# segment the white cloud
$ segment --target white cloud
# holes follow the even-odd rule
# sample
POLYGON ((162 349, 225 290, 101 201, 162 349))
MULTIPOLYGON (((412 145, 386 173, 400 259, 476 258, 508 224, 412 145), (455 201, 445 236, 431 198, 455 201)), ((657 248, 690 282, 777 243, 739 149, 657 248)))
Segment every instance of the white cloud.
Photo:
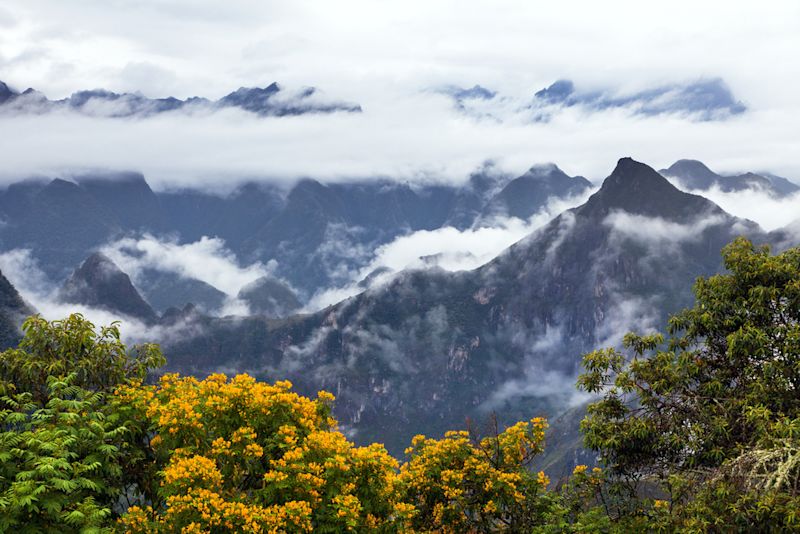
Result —
POLYGON ((248 179, 291 180, 308 175, 322 180, 361 179, 384 176, 413 181, 438 180, 461 181, 488 159, 496 159, 500 169, 520 175, 535 161, 555 161, 570 174, 584 174, 597 182, 609 174, 618 157, 628 155, 659 168, 690 153, 720 168, 765 169, 791 177, 800 175, 800 165, 786 155, 800 150, 795 112, 753 111, 724 122, 696 123, 676 116, 632 117, 623 109, 588 114, 569 108, 548 123, 529 123, 515 119, 501 123, 462 116, 442 95, 419 94, 397 95, 360 114, 339 113, 263 119, 239 110, 226 110, 208 115, 165 114, 145 120, 101 119, 66 113, 2 118, 6 129, 16 132, 0 145, 0 155, 4 163, 0 178, 5 183, 34 173, 57 174, 84 168, 140 169, 155 188, 174 186, 218 187, 248 179))
POLYGON ((107 245, 100 250, 136 281, 146 268, 175 273, 184 278, 199 280, 211 285, 231 296, 236 296, 241 288, 263 276, 270 274, 272 267, 258 262, 242 267, 232 252, 225 247, 224 239, 203 237, 197 242, 181 244, 176 241, 163 240, 150 235, 145 235, 140 238, 125 238, 107 245))
POLYGON ((56 99, 82 88, 104 87, 117 91, 141 91, 150 97, 220 96, 240 86, 264 85, 277 80, 291 88, 312 85, 325 89, 327 99, 359 102, 366 112, 357 116, 338 115, 262 120, 234 112, 205 117, 170 116, 146 121, 112 121, 70 116, 3 118, 4 126, 16 135, 5 138, 0 150, 6 180, 25 174, 86 166, 140 169, 156 184, 206 184, 249 177, 369 177, 378 174, 410 179, 434 175, 458 181, 487 158, 497 158, 507 170, 522 173, 533 161, 550 160, 598 180, 607 175, 618 156, 630 155, 659 167, 689 154, 723 169, 767 169, 790 177, 800 177, 800 163, 790 156, 800 149, 798 86, 800 66, 795 57, 800 41, 800 4, 789 0, 737 6, 718 1, 647 5, 630 0, 576 5, 505 0, 499 4, 483 0, 382 2, 351 0, 333 3, 322 0, 220 2, 175 0, 128 3, 88 0, 76 5, 55 0, 4 2, 4 31, 0 33, 0 70, 4 79, 20 88, 35 86, 56 99), (751 111, 725 123, 695 123, 675 117, 633 118, 624 110, 587 116, 574 108, 549 124, 470 119, 458 113, 448 98, 423 90, 453 84, 469 87, 479 83, 521 103, 558 78, 569 77, 583 88, 614 87, 625 93, 657 84, 692 80, 720 75, 751 111), (759 35, 757 43, 741 35, 759 35))
POLYGON ((341 287, 330 288, 320 291, 311 298, 305 310, 314 311, 364 291, 358 284, 374 271, 384 272, 369 282, 373 288, 391 278, 392 274, 404 270, 436 267, 449 271, 471 270, 489 262, 505 249, 527 236, 565 210, 583 203, 594 190, 588 190, 581 194, 573 197, 552 200, 542 210, 527 220, 511 217, 490 220, 491 226, 479 227, 463 230, 448 226, 433 230, 422 230, 398 237, 389 243, 378 247, 371 262, 366 266, 350 274, 351 283, 341 287))
POLYGON ((76 5, 55 0, 7 0, 3 6, 12 27, 0 37, 0 47, 9 58, 20 54, 35 42, 47 51, 46 59, 20 64, 7 74, 63 97, 80 84, 153 92, 163 81, 151 78, 149 87, 121 85, 119 74, 130 63, 145 62, 181 74, 170 82, 177 97, 197 94, 198 87, 207 88, 208 96, 218 96, 237 86, 279 80, 294 83, 348 88, 351 93, 373 94, 371 80, 417 87, 447 83, 468 84, 479 83, 509 92, 528 91, 560 76, 584 75, 591 81, 624 80, 626 85, 641 86, 643 77, 662 80, 666 75, 693 77, 715 71, 736 83, 743 81, 760 97, 777 94, 793 97, 794 91, 779 82, 796 81, 799 7, 791 0, 770 2, 769 8, 756 4, 732 6, 719 0, 701 3, 679 0, 668 5, 644 5, 633 0, 578 4, 536 3, 506 0, 499 4, 485 0, 378 2, 366 0, 299 0, 290 2, 248 0, 224 4, 210 0, 150 0, 131 3, 88 0, 76 5), (75 72, 61 80, 49 76, 49 66, 61 63, 72 65, 75 72), (740 36, 759 35, 758 44, 740 36))
POLYGON ((577 375, 570 375, 555 371, 533 367, 525 370, 525 378, 508 380, 492 393, 491 397, 480 406, 485 410, 493 410, 501 408, 507 402, 513 403, 525 398, 544 398, 553 405, 565 408, 569 408, 581 405, 592 397, 588 394, 577 390, 575 386, 577 379, 577 375))
POLYGON ((694 222, 683 224, 671 221, 658 217, 649 217, 630 213, 623 211, 614 211, 604 219, 603 223, 611 228, 617 237, 626 237, 651 247, 660 247, 666 244, 684 241, 691 241, 700 239, 707 228, 721 224, 725 222, 726 217, 721 214, 702 217, 701 213, 694 222))
POLYGON ((645 334, 658 331, 658 312, 660 303, 656 297, 647 298, 628 295, 624 295, 613 288, 609 288, 612 294, 612 304, 605 317, 597 326, 595 334, 597 341, 596 346, 601 347, 611 346, 620 348, 624 336, 629 332, 636 332, 640 334, 645 334))
POLYGON ((28 295, 47 294, 55 291, 55 287, 49 279, 40 269, 37 262, 33 257, 30 250, 26 249, 15 249, 0 254, 0 271, 10 280, 12 284, 23 296, 28 295))
MULTIPOLYGON (((765 191, 750 189, 741 191, 725 192, 716 186, 708 190, 694 190, 682 188, 686 191, 706 197, 714 202, 727 212, 741 218, 752 220, 768 231, 778 229, 800 220, 800 192, 783 198, 775 198, 765 191)), ((677 182, 675 186, 681 186, 677 182)))

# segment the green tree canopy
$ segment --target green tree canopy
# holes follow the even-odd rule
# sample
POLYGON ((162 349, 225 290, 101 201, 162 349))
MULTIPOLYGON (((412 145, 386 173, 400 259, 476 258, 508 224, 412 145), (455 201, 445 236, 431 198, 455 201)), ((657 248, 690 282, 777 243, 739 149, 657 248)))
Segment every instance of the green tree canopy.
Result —
MULTIPOLYGON (((627 335, 623 342, 626 352, 604 348, 584 356, 585 373, 579 379, 579 388, 603 396, 591 405, 582 426, 587 446, 596 450, 617 481, 634 494, 649 486, 651 491, 664 491, 674 504, 706 502, 725 505, 700 522, 701 530, 721 520, 753 526, 765 509, 780 508, 780 521, 792 523, 787 502, 797 505, 799 466, 796 455, 800 431, 800 249, 791 249, 773 256, 767 247, 756 247, 741 237, 722 250, 727 273, 697 280, 695 287, 696 304, 670 318, 667 334, 627 335), (782 482, 771 481, 766 472, 783 469, 782 482), (709 502, 696 498, 711 487, 715 496, 709 502), (780 503, 765 504, 777 492, 783 496, 780 503), (741 507, 733 506, 743 498, 741 507)), ((710 509, 694 509, 695 520, 710 509)))
POLYGON ((121 340, 119 322, 98 328, 79 314, 72 314, 68 318, 50 322, 38 315, 28 318, 23 325, 24 336, 18 347, 0 353, 0 392, 30 392, 38 402, 46 401, 48 377, 65 377, 74 373, 73 385, 95 392, 111 392, 119 385, 133 379, 143 380, 149 370, 164 365, 165 360, 158 346, 154 344, 143 344, 129 350, 121 340))

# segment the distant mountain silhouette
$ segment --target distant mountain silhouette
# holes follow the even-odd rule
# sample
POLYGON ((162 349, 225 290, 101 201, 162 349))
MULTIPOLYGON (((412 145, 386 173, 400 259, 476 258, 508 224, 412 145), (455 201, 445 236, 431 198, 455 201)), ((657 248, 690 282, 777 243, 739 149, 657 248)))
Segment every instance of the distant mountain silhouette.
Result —
POLYGON ((727 84, 721 78, 711 78, 683 84, 677 83, 655 86, 631 93, 621 94, 611 89, 579 90, 572 80, 564 79, 558 80, 549 86, 536 92, 530 107, 536 109, 548 106, 558 106, 567 107, 580 106, 591 111, 625 108, 638 115, 652 116, 666 114, 676 114, 687 115, 703 120, 711 120, 722 119, 745 112, 747 108, 742 102, 736 100, 727 84))
POLYGON ((227 298, 226 294, 213 286, 203 281, 186 277, 173 272, 167 272, 155 269, 145 269, 138 277, 138 288, 144 298, 157 312, 162 313, 172 307, 179 307, 191 304, 198 307, 208 313, 214 313, 222 308, 227 298))
POLYGON ((251 312, 269 317, 285 317, 298 311, 302 306, 295 293, 285 284, 271 277, 262 277, 246 286, 239 292, 238 297, 249 305, 251 312))
POLYGON ((104 89, 84 90, 73 93, 70 97, 59 100, 49 100, 42 94, 30 88, 22 92, 13 91, 7 84, 0 82, 0 111, 41 114, 60 109, 66 109, 89 115, 112 118, 129 117, 145 117, 178 110, 212 110, 224 108, 238 108, 262 116, 300 115, 308 113, 361 112, 361 107, 356 104, 341 102, 327 102, 315 97, 318 91, 314 88, 307 88, 295 93, 288 93, 275 82, 264 88, 253 87, 247 88, 243 87, 215 101, 199 97, 193 97, 183 100, 173 97, 150 99, 138 93, 116 93, 104 89))
POLYGON ((483 217, 501 215, 527 219, 534 215, 553 198, 564 198, 577 195, 591 188, 592 183, 582 176, 571 177, 566 174, 554 164, 548 164, 533 167, 524 174, 511 181, 496 195, 489 202, 483 210, 483 217))
POLYGON ((738 175, 723 176, 712 171, 700 161, 687 159, 677 161, 668 168, 660 171, 665 176, 676 178, 687 189, 702 191, 717 188, 724 192, 741 191, 751 189, 762 190, 776 197, 786 196, 800 191, 800 186, 784 178, 769 174, 758 174, 750 172, 738 175))

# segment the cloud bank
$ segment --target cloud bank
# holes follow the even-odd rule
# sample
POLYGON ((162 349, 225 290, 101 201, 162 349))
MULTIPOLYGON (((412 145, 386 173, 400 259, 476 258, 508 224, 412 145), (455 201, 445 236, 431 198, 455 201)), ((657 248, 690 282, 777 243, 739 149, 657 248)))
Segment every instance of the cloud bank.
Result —
POLYGON ((148 325, 134 318, 125 316, 119 313, 72 303, 67 304, 59 302, 56 296, 58 289, 41 270, 28 249, 17 249, 0 254, 0 269, 22 296, 36 311, 48 320, 62 319, 73 313, 80 313, 97 326, 108 325, 115 321, 121 321, 120 329, 125 343, 162 342, 189 337, 198 333, 191 321, 181 321, 168 327, 148 325))
POLYGON ((327 100, 358 102, 365 113, 258 120, 234 109, 208 117, 160 117, 133 123, 72 116, 2 118, 8 135, 0 147, 5 181, 24 175, 90 167, 139 170, 160 187, 211 184, 248 178, 369 178, 377 175, 408 179, 462 180, 487 158, 497 159, 504 169, 520 174, 534 161, 555 161, 574 174, 581 173, 595 180, 606 176, 616 158, 626 154, 659 167, 690 154, 723 170, 766 169, 787 177, 800 177, 800 134, 796 127, 800 114, 800 66, 795 57, 800 41, 800 5, 790 0, 780 0, 765 6, 679 0, 668 5, 651 5, 629 0, 579 5, 541 4, 512 0, 498 4, 488 1, 375 3, 362 0, 277 2, 248 0, 234 4, 177 0, 111 4, 98 0, 81 1, 80 8, 55 0, 7 0, 0 15, 0 78, 20 89, 30 85, 57 99, 83 88, 104 87, 115 92, 141 92, 149 96, 187 98, 200 94, 214 100, 238 86, 266 86, 276 80, 288 88, 325 87, 327 100), (487 99, 481 117, 465 117, 448 97, 425 89, 446 86, 490 88, 514 102, 532 101, 535 93, 560 78, 572 79, 583 94, 643 95, 649 88, 679 85, 720 77, 748 110, 721 124, 697 122, 678 116, 641 117, 628 102, 589 113, 574 105, 543 124, 530 124, 530 117, 509 118, 501 98, 487 99), (743 37, 758 34, 758 42, 743 37))
POLYGON ((741 191, 725 192, 718 187, 714 187, 708 190, 695 190, 683 188, 677 181, 673 181, 674 184, 688 192, 704 196, 718 205, 727 212, 738 217, 752 220, 768 231, 779 229, 800 220, 800 193, 781 198, 777 198, 762 190, 750 189, 741 191))
POLYGON ((162 239, 147 234, 139 238, 125 238, 102 247, 101 252, 107 256, 135 281, 143 275, 146 269, 154 269, 178 274, 184 278, 200 280, 232 296, 236 295, 240 289, 261 277, 269 275, 274 267, 259 262, 242 267, 233 253, 227 249, 223 240, 219 238, 202 237, 199 241, 185 244, 162 239))

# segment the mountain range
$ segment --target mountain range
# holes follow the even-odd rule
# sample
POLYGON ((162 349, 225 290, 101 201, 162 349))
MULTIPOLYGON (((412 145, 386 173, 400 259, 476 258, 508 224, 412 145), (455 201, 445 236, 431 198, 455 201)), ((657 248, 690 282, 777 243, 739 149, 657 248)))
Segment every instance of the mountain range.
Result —
MULTIPOLYGON (((385 181, 327 184, 305 179, 287 191, 261 184, 246 184, 224 198, 196 191, 153 193, 141 175, 125 174, 107 182, 93 177, 16 183, 0 195, 0 208, 7 223, 0 229, 3 247, 28 245, 44 263, 48 255, 67 255, 65 242, 82 243, 84 255, 59 292, 61 300, 110 310, 162 328, 150 332, 170 332, 161 339, 171 370, 184 373, 247 372, 265 380, 290 379, 299 391, 310 394, 324 388, 337 395, 336 414, 343 427, 357 442, 382 441, 397 455, 415 433, 435 434, 498 414, 502 423, 542 414, 573 423, 584 397, 575 394, 574 381, 582 354, 601 345, 616 344, 628 329, 645 330, 662 326, 667 315, 691 303, 691 282, 722 270, 720 249, 738 235, 782 247, 797 243, 798 233, 791 227, 767 234, 755 223, 732 216, 702 196, 681 191, 663 175, 682 183, 707 166, 684 159, 661 173, 640 162, 624 157, 585 203, 565 211, 476 270, 449 272, 434 266, 400 271, 383 283, 365 284, 362 293, 312 314, 292 315, 303 303, 289 286, 272 277, 261 278, 240 291, 257 315, 217 317, 182 301, 151 306, 145 297, 173 285, 168 277, 141 294, 130 277, 108 258, 90 251, 100 242, 135 228, 197 236, 224 234, 238 254, 284 260, 294 281, 331 278, 320 258, 351 260, 356 247, 368 248, 416 228, 478 228, 496 216, 528 217, 551 199, 587 192, 590 181, 566 175, 553 165, 537 166, 516 178, 484 169, 473 174, 465 186, 432 185, 419 187, 385 181), (353 241, 337 255, 330 255, 330 239, 343 235, 353 241), (114 191, 118 185, 131 203, 122 209, 114 191), (49 227, 26 228, 38 213, 49 227)), ((0 285, 7 307, 0 317, 18 317, 25 305, 10 285, 0 285)), ((583 456, 574 448, 547 460, 550 469, 563 470, 583 456)), ((796 189, 762 175, 776 196, 791 194, 796 189)), ((725 180, 762 187, 760 182, 705 173, 712 185, 725 180)), ((563 427, 555 434, 564 444, 576 441, 563 427)))
MULTIPOLYGON (((48 277, 60 284, 76 266, 101 247, 127 237, 150 234, 182 244, 197 242, 205 235, 220 238, 242 264, 275 262, 275 277, 285 280, 302 304, 321 289, 351 282, 350 274, 368 265, 378 247, 408 233, 451 226, 460 229, 489 224, 496 218, 516 217, 525 219, 543 209, 550 200, 584 194, 592 185, 583 177, 569 177, 554 165, 537 166, 517 178, 486 167, 475 172, 464 185, 435 184, 415 186, 388 180, 359 182, 323 183, 308 178, 287 189, 264 183, 244 183, 225 196, 197 190, 175 190, 154 192, 140 173, 93 173, 54 179, 31 179, 12 184, 0 192, 0 250, 28 249, 48 277)), ((139 274, 137 283, 157 310, 192 302, 208 310, 216 309, 226 296, 201 281, 183 281, 155 268, 139 274)))
POLYGON ((705 198, 680 191, 650 167, 627 158, 621 160, 600 189, 585 204, 565 212, 482 267, 472 271, 446 272, 437 268, 402 272, 388 283, 313 314, 279 319, 260 317, 214 317, 194 315, 198 334, 166 343, 170 369, 202 374, 218 370, 244 370, 266 379, 290 378, 302 392, 330 389, 338 396, 337 415, 358 441, 382 440, 396 453, 415 432, 438 433, 468 418, 479 419, 496 410, 506 421, 531 413, 556 414, 575 401, 572 385, 581 354, 604 342, 617 342, 626 329, 658 327, 668 314, 690 303, 690 286, 696 276, 713 274, 721 269, 720 248, 742 233, 761 243, 771 238, 754 223, 731 216, 705 198))
POLYGON ((179 110, 191 112, 204 112, 227 108, 237 108, 264 117, 338 112, 357 113, 362 111, 360 105, 343 102, 328 102, 321 98, 317 89, 310 87, 294 93, 288 92, 275 82, 265 87, 242 87, 216 100, 199 97, 180 99, 174 97, 158 98, 148 98, 139 93, 117 93, 103 89, 84 90, 76 92, 64 99, 50 100, 44 94, 31 88, 18 92, 0 80, 0 112, 28 114, 40 114, 60 110, 68 110, 91 116, 116 118, 127 117, 146 117, 179 110))
POLYGON ((747 106, 735 96, 722 78, 701 78, 694 81, 657 84, 635 90, 626 90, 610 87, 597 87, 585 88, 570 79, 560 79, 527 97, 515 98, 479 85, 469 88, 450 85, 439 88, 436 92, 450 97, 459 111, 479 119, 492 119, 501 122, 509 112, 526 115, 535 122, 549 122, 558 112, 571 108, 578 109, 584 113, 594 113, 612 110, 623 110, 629 114, 650 117, 664 115, 677 115, 700 121, 726 120, 747 112, 747 106))
POLYGON ((700 79, 686 84, 668 84, 656 86, 625 94, 620 94, 607 90, 577 90, 572 80, 561 79, 535 93, 533 106, 552 105, 569 107, 578 106, 594 110, 603 110, 617 108, 632 108, 636 114, 652 116, 668 113, 677 113, 694 114, 705 120, 709 120, 744 113, 747 108, 742 102, 736 100, 726 83, 720 78, 700 79))
POLYGON ((725 192, 744 191, 754 189, 764 191, 774 197, 779 197, 794 194, 800 191, 800 186, 789 180, 770 173, 755 173, 751 172, 734 175, 720 175, 714 172, 701 162, 696 160, 684 159, 676 162, 668 168, 660 171, 662 175, 677 179, 681 186, 690 190, 706 191, 715 188, 725 192))

